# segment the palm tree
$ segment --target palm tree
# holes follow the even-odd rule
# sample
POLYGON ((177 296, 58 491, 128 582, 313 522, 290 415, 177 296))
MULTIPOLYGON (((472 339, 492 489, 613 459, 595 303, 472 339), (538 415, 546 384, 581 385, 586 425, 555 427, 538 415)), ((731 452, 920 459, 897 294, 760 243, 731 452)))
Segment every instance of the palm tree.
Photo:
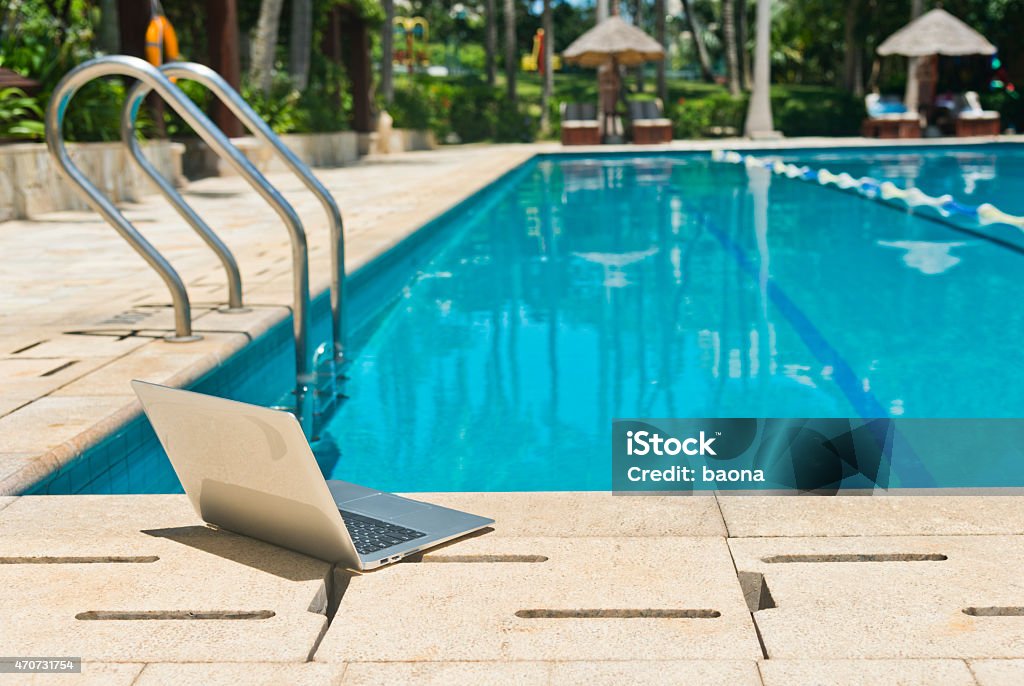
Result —
POLYGON ((382 28, 381 41, 382 60, 381 65, 381 90, 384 102, 388 105, 392 103, 394 96, 393 67, 393 57, 394 19, 395 15, 394 0, 383 0, 383 6, 385 14, 385 21, 382 28))
POLYGON ((266 94, 271 91, 273 80, 273 72, 280 17, 283 4, 283 0, 261 0, 259 17, 251 51, 250 79, 266 94))
POLYGON ((551 0, 543 0, 542 28, 544 32, 542 60, 544 74, 543 79, 541 110, 541 128, 543 132, 547 133, 550 123, 550 102, 553 90, 553 75, 552 71, 553 43, 554 36, 551 0))
MULTIPOLYGON (((917 77, 918 58, 911 56, 908 60, 908 67, 904 100, 906 107, 909 112, 917 112, 919 104, 919 81, 917 77)), ((923 0, 912 0, 911 7, 911 20, 918 18, 923 12, 924 8, 924 4, 923 0)))
POLYGON ((504 0, 503 5, 504 13, 504 34, 505 70, 508 99, 512 102, 516 101, 517 94, 516 83, 516 72, 517 68, 516 59, 516 31, 515 0, 504 0))
POLYGON ((774 130, 770 94, 770 78, 771 68, 770 64, 771 46, 771 0, 758 0, 757 4, 754 69, 754 79, 745 126, 745 135, 752 137, 774 135, 774 130))
POLYGON ((308 83, 313 25, 313 5, 312 0, 291 0, 292 4, 289 52, 289 70, 294 87, 302 91, 308 83))
POLYGON ((99 4, 100 10, 100 19, 96 37, 97 42, 101 49, 108 53, 115 54, 120 52, 120 42, 117 0, 100 0, 99 4))
POLYGON ((842 81, 842 85, 847 91, 859 96, 863 96, 862 59, 862 47, 858 41, 857 26, 857 20, 860 10, 860 0, 847 0, 845 9, 844 30, 844 51, 842 81))
POLYGON ((710 65, 710 61, 703 36, 703 30, 700 24, 699 20, 694 11, 692 0, 682 0, 682 4, 695 46, 699 64, 704 80, 710 83, 714 83, 714 76, 710 65))
POLYGON ((752 70, 749 50, 747 50, 749 33, 748 24, 748 5, 747 0, 738 0, 737 15, 737 41, 739 53, 739 61, 741 76, 741 85, 744 90, 749 90, 751 87, 751 74, 752 70))
POLYGON ((496 80, 497 27, 497 17, 496 0, 486 0, 485 12, 486 16, 486 69, 488 85, 494 87, 496 80))
POLYGON ((722 0, 722 12, 723 38, 727 70, 729 91, 732 96, 738 96, 740 92, 740 81, 736 30, 735 9, 735 0, 722 0))
MULTIPOLYGON (((664 48, 666 47, 666 15, 665 0, 655 0, 654 4, 655 20, 655 37, 659 44, 664 48)), ((667 102, 667 92, 666 71, 667 49, 666 51, 666 58, 657 62, 657 90, 658 96, 663 102, 667 102)))

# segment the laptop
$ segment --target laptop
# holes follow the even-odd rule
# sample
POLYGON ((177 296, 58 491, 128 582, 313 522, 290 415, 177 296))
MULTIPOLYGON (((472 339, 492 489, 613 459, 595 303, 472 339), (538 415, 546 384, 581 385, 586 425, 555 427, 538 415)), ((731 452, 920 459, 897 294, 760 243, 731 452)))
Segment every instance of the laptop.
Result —
POLYGON ((398 496, 344 481, 325 481, 298 420, 289 413, 135 380, 131 383, 180 481, 199 516, 209 524, 342 565, 354 571, 371 570, 489 526, 494 520, 398 496))

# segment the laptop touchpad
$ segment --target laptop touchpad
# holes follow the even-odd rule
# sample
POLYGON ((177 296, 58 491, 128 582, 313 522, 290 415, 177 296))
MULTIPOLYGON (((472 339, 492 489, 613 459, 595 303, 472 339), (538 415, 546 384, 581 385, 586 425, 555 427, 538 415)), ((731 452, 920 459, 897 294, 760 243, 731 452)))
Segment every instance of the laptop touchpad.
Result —
POLYGON ((352 501, 343 505, 343 509, 348 509, 358 514, 362 514, 384 519, 393 519, 433 509, 428 505, 413 501, 397 496, 382 493, 352 501))

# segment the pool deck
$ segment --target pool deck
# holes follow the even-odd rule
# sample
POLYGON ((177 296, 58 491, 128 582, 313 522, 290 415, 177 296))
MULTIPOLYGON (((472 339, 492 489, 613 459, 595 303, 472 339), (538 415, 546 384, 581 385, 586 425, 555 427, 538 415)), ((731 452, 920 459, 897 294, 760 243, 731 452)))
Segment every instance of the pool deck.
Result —
MULTIPOLYGON (((606 494, 433 494, 424 499, 493 516, 495 529, 412 561, 356 578, 306 557, 202 526, 183 496, 13 497, 28 485, 97 442, 140 412, 127 384, 133 377, 176 386, 193 382, 287 315, 292 298, 288 239, 275 214, 236 176, 189 183, 184 195, 236 253, 250 314, 219 313, 227 288, 217 260, 158 196, 124 207, 126 214, 178 269, 189 287, 199 343, 173 344, 160 339, 172 329, 168 293, 160 280, 110 227, 90 212, 65 212, 0 224, 0 249, 6 257, 0 297, 0 601, 7 612, 0 633, 5 655, 82 655, 88 662, 82 677, 0 678, 1 683, 151 684, 180 683, 350 684, 419 681, 453 684, 523 682, 790 684, 934 683, 995 685, 1024 683, 1024 616, 999 616, 1024 611, 1024 502, 1014 496, 949 495, 823 498, 719 497, 617 497, 606 494), (232 613, 248 619, 187 619, 190 613, 232 613)), ((316 170, 345 215, 349 271, 388 249, 426 222, 538 152, 589 152, 545 144, 528 146, 472 146, 367 159, 352 167, 316 170)), ((326 222, 317 203, 292 176, 270 175, 298 209, 310 236, 313 291, 325 290, 329 278, 326 222)), ((665 146, 668 150, 901 144, 893 141, 801 139, 776 142, 721 141, 665 146)))
POLYGON ((202 525, 183 496, 28 496, 0 503, 0 632, 6 654, 84 656, 82 676, 2 678, 4 684, 331 684, 632 683, 791 686, 827 684, 1018 684, 1024 682, 1024 619, 963 610, 1020 606, 1024 597, 1024 511, 1017 497, 922 496, 914 497, 613 496, 601 493, 420 494, 420 499, 494 516, 493 529, 390 567, 356 576, 315 559, 202 525))

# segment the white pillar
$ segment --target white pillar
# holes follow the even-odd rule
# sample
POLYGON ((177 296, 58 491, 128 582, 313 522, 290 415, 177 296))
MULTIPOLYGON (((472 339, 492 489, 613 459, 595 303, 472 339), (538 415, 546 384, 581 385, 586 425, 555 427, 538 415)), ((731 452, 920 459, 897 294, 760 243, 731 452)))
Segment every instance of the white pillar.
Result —
POLYGON ((596 23, 599 24, 609 16, 609 0, 596 0, 596 23))
POLYGON ((774 138, 780 135, 774 130, 770 98, 770 39, 771 17, 771 0, 757 0, 757 15, 754 80, 745 127, 745 135, 754 138, 774 138))

